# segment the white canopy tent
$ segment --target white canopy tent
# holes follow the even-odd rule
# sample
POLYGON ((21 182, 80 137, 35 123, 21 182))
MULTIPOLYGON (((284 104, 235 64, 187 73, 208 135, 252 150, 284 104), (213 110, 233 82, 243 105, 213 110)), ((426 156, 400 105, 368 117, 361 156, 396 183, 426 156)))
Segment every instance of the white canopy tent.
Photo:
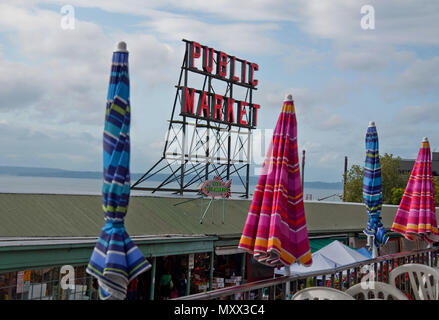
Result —
POLYGON ((341 266, 363 261, 368 260, 368 258, 362 254, 351 248, 345 245, 339 241, 335 240, 326 246, 317 251, 316 253, 319 253, 328 258, 332 260, 341 266))
MULTIPOLYGON (((367 260, 368 258, 355 250, 350 248, 337 240, 334 241, 312 254, 313 264, 308 267, 295 263, 290 266, 290 274, 299 274, 326 270, 367 260)), ((284 267, 275 270, 275 274, 283 275, 285 274, 284 267)))
MULTIPOLYGON (((340 266, 339 264, 319 253, 315 252, 312 256, 313 261, 312 265, 307 267, 303 265, 295 263, 290 266, 290 273, 291 275, 318 271, 330 269, 340 266)), ((282 268, 274 270, 276 274, 285 275, 284 268, 283 266, 282 268)))

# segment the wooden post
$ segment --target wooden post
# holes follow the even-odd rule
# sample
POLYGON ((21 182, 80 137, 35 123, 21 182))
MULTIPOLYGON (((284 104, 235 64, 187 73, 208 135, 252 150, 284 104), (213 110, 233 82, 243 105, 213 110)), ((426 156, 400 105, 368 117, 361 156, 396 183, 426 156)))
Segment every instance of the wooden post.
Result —
POLYGON ((302 153, 302 178, 301 176, 302 184, 302 193, 304 190, 304 175, 305 159, 305 150, 303 150, 302 153))
POLYGON ((346 185, 347 179, 348 157, 346 156, 345 155, 344 172, 344 178, 343 195, 343 201, 346 201, 345 192, 346 194, 346 185))

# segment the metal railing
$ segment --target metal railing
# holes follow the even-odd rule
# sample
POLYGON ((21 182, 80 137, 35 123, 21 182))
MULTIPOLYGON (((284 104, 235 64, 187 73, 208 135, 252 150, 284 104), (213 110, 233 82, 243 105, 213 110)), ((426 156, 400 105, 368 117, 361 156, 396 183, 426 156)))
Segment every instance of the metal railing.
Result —
MULTIPOLYGON (((215 290, 176 298, 173 300, 269 300, 286 299, 299 290, 312 286, 323 286, 332 287, 343 291, 351 286, 360 282, 373 271, 374 280, 388 283, 390 271, 398 266, 409 263, 418 263, 437 268, 439 248, 432 248, 414 251, 392 254, 332 269, 295 275, 278 277, 215 290), (290 292, 286 294, 287 282, 290 287, 290 292)), ((59 266, 36 270, 4 272, 0 274, 0 300, 94 300, 98 299, 95 280, 85 272, 86 265, 74 266, 75 277, 74 282, 74 289, 63 289, 62 280, 65 275, 59 266)), ((398 287, 410 297, 414 297, 410 282, 407 278, 398 277, 398 287)))
MULTIPOLYGON (((307 287, 316 286, 323 286, 335 288, 344 291, 353 285, 362 282, 360 281, 374 280, 388 283, 390 271, 401 265, 409 263, 417 263, 427 265, 436 268, 438 264, 438 256, 439 248, 432 248, 406 252, 391 254, 336 268, 315 272, 304 273, 299 275, 281 276, 273 278, 231 287, 176 298, 173 300, 212 300, 216 299, 225 300, 266 300, 289 299, 296 292, 307 287), (290 285, 290 293, 286 293, 287 283, 290 285)), ((413 297, 410 281, 405 277, 400 277, 397 281, 398 287, 407 294, 409 298, 413 297)))

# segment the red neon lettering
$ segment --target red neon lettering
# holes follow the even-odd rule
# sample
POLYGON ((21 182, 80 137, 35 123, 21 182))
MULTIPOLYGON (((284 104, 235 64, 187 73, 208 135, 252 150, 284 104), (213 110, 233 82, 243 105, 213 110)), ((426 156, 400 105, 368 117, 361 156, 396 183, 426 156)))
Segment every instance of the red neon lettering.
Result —
POLYGON ((195 91, 196 90, 185 87, 184 104, 184 113, 187 113, 194 114, 194 105, 195 91))
POLYGON ((246 122, 243 118, 245 114, 246 116, 246 110, 245 112, 244 106, 248 106, 248 103, 243 101, 239 101, 238 106, 238 114, 239 124, 243 125, 247 125, 247 120, 246 122))
POLYGON ((219 52, 217 55, 217 75, 219 75, 221 77, 226 77, 227 73, 227 59, 228 55, 223 52, 219 52))
POLYGON ((222 120, 222 112, 223 98, 221 95, 215 94, 214 97, 214 105, 213 114, 213 118, 218 120, 222 120))
POLYGON ((190 67, 196 68, 194 63, 195 59, 200 57, 201 55, 201 46, 200 44, 196 42, 192 42, 191 47, 191 52, 190 67))
POLYGON ((211 73, 213 69, 214 57, 214 50, 213 48, 209 48, 206 46, 204 46, 203 49, 203 70, 206 72, 211 73))
POLYGON ((198 114, 199 116, 210 117, 207 95, 205 91, 203 91, 201 96, 200 98, 198 114), (204 116, 203 114, 204 112, 204 116))
POLYGON ((257 86, 258 82, 258 80, 255 80, 254 77, 254 71, 257 71, 258 69, 258 65, 256 63, 252 63, 250 64, 249 77, 249 84, 255 87, 257 86))
POLYGON ((259 108, 260 110, 260 105, 258 104, 253 104, 253 115, 252 119, 253 118, 252 124, 255 128, 257 125, 257 112, 259 108))
POLYGON ((233 123, 234 121, 234 116, 233 107, 235 100, 229 97, 227 100, 227 112, 226 121, 230 123, 233 123))
POLYGON ((246 70, 247 62, 245 59, 243 62, 242 60, 241 67, 241 83, 246 83, 246 70))
POLYGON ((233 81, 239 81, 239 77, 235 76, 235 68, 236 58, 234 55, 231 59, 230 72, 230 79, 233 81))

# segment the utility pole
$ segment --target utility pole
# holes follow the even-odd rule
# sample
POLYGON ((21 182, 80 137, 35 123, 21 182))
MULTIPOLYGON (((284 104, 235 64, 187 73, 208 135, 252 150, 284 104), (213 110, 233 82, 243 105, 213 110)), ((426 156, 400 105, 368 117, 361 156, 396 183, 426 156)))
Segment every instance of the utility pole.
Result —
POLYGON ((348 161, 348 157, 346 156, 345 155, 344 171, 344 178, 343 195, 343 201, 347 200, 346 199, 345 196, 346 190, 347 174, 348 161))
POLYGON ((305 159, 305 150, 303 150, 302 153, 302 178, 301 176, 302 184, 302 193, 304 190, 304 175, 305 159))

